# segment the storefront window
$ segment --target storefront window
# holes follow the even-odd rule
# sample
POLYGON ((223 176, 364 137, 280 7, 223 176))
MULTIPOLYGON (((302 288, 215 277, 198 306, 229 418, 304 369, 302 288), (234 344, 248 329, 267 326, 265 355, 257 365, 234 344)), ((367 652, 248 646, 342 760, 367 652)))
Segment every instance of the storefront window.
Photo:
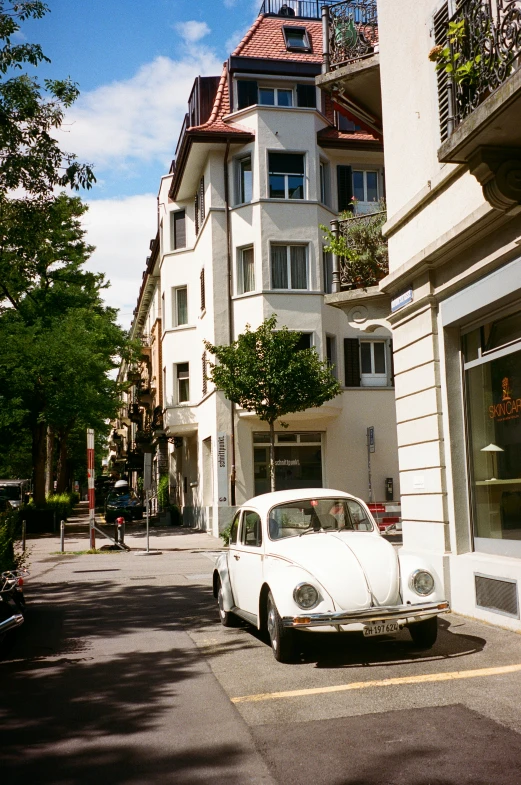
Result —
POLYGON ((464 337, 465 370, 474 534, 475 549, 494 552, 505 552, 489 542, 498 540, 521 541, 521 312, 479 327, 464 337))
MULTIPOLYGON (((318 488, 322 487, 322 460, 321 433, 284 433, 275 435, 275 476, 276 490, 281 490, 313 487, 318 488)), ((255 495, 270 492, 269 445, 269 433, 254 433, 253 437, 254 447, 254 477, 255 495)))

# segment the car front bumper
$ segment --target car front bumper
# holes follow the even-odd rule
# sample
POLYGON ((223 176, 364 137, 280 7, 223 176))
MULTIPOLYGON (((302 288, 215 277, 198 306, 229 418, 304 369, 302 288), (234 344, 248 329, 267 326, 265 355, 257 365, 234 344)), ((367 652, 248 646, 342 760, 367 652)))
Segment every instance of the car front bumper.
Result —
POLYGON ((390 621, 400 621, 404 624, 421 620, 422 617, 431 617, 443 613, 450 613, 450 604, 444 601, 426 603, 373 607, 355 611, 343 611, 327 613, 303 613, 297 616, 286 616, 281 619, 284 627, 294 628, 331 627, 342 627, 353 624, 368 624, 373 622, 390 621))

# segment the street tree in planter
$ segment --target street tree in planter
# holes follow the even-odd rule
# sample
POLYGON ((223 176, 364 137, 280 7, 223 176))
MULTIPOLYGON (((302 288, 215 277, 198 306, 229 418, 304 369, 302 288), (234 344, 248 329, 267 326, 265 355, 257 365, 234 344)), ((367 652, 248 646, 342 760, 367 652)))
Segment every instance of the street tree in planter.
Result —
MULTIPOLYGON (((284 328, 276 329, 277 319, 274 315, 267 319, 255 331, 247 324, 245 331, 230 345, 215 346, 205 341, 206 350, 216 357, 216 364, 210 363, 210 373, 208 377, 226 397, 246 410, 254 412, 260 420, 268 423, 270 432, 270 468, 271 490, 275 489, 274 425, 277 420, 289 414, 320 406, 340 393, 340 385, 334 377, 327 362, 321 361, 315 349, 295 350, 301 334, 284 328)), ((281 427, 288 427, 282 421, 281 427)))

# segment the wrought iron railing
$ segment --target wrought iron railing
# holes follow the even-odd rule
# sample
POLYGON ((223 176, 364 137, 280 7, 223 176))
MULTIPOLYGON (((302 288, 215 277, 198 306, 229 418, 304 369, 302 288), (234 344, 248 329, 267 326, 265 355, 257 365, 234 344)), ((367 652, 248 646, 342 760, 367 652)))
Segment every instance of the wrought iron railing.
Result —
POLYGON ((388 259, 387 240, 382 236, 381 229, 386 219, 386 210, 378 209, 371 213, 354 215, 350 218, 338 220, 338 233, 337 237, 341 240, 343 248, 347 250, 347 255, 338 257, 338 268, 340 288, 342 290, 376 285, 388 272, 388 259))
POLYGON ((378 27, 377 0, 345 0, 328 6, 326 17, 327 29, 327 38, 329 46, 327 70, 367 57, 378 51, 378 27))
POLYGON ((449 108, 449 132, 471 113, 493 92, 504 83, 513 72, 519 68, 521 53, 521 0, 461 0, 458 4, 457 11, 449 21, 453 30, 455 24, 461 26, 459 35, 451 35, 452 41, 449 45, 451 52, 451 59, 455 66, 444 88, 448 91, 449 108))
POLYGON ((327 3, 327 0, 264 0, 261 7, 259 14, 271 14, 291 18, 321 19, 321 7, 327 3))

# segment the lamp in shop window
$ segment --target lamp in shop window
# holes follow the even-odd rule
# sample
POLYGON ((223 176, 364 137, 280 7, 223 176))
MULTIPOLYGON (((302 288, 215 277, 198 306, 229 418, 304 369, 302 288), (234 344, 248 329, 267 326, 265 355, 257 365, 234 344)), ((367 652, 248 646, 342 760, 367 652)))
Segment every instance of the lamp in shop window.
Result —
POLYGON ((491 443, 479 451, 483 452, 492 453, 492 465, 493 467, 491 480, 495 480, 497 472, 497 453, 504 452, 503 448, 502 448, 495 444, 491 443))

